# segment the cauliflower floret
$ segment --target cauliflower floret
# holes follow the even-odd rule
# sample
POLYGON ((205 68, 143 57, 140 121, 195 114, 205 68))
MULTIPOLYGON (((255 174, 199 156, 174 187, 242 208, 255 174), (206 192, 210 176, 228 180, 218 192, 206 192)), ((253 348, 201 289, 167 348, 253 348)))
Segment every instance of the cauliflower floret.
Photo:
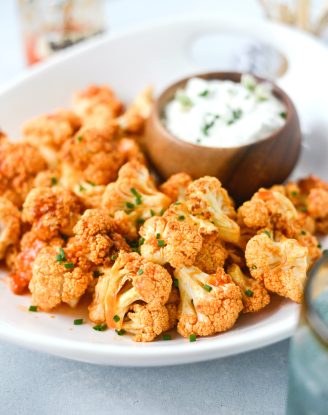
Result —
POLYGON ((79 199, 85 208, 100 208, 101 206, 103 194, 105 190, 106 186, 102 185, 95 185, 94 183, 90 183, 85 181, 81 181, 80 183, 75 185, 72 190, 79 199))
POLYGON ((170 274, 160 265, 149 262, 136 253, 126 253, 122 251, 119 255, 113 266, 101 277, 96 287, 93 301, 89 309, 89 316, 92 321, 101 322, 106 321, 108 327, 121 330, 128 312, 137 303, 141 301, 147 304, 155 304, 164 305, 168 300, 172 285, 172 280, 170 274))
POLYGON ((165 194, 173 201, 179 201, 184 199, 185 193, 188 186, 192 183, 192 179, 187 173, 181 172, 170 176, 168 180, 162 184, 159 188, 161 192, 165 194))
POLYGON ((37 174, 34 180, 34 186, 32 187, 51 187, 61 185, 60 180, 61 180, 60 175, 60 171, 57 169, 50 169, 48 170, 44 170, 37 174))
POLYGON ((99 128, 106 127, 114 119, 121 114, 124 108, 122 102, 119 101, 112 90, 107 86, 102 86, 91 85, 84 90, 77 93, 74 98, 73 103, 73 109, 81 118, 85 126, 87 124, 99 128))
POLYGON ((10 284, 12 291, 16 294, 21 294, 25 292, 32 277, 32 267, 35 259, 41 249, 49 245, 50 246, 62 247, 64 244, 64 240, 60 238, 56 237, 47 242, 40 240, 35 232, 31 231, 24 234, 21 240, 19 252, 15 256, 11 265, 11 270, 9 275, 10 279, 10 284))
POLYGON ((143 131, 145 122, 150 114, 153 102, 153 90, 150 86, 137 96, 131 105, 124 114, 120 117, 118 121, 122 130, 128 133, 137 134, 141 133, 143 131))
POLYGON ((71 188, 84 181, 97 185, 105 185, 116 179, 118 170, 124 162, 124 157, 118 150, 117 144, 114 139, 117 132, 117 127, 113 124, 110 132, 95 128, 85 127, 78 131, 75 136, 66 141, 61 150, 62 162, 62 181, 66 187, 71 188))
POLYGON ((203 243, 201 249, 198 253, 194 265, 196 266, 206 273, 211 274, 215 273, 218 267, 223 267, 228 256, 228 252, 225 248, 224 244, 216 233, 211 234, 203 236, 203 243))
POLYGON ((16 246, 19 240, 20 234, 21 216, 19 211, 15 205, 10 201, 5 198, 0 197, 0 261, 6 256, 6 254, 9 247, 16 246))
POLYGON ((275 241, 270 233, 263 233, 253 237, 247 244, 245 254, 247 265, 250 270, 252 277, 263 282, 266 289, 288 298, 296 302, 301 302, 305 283, 308 266, 308 248, 302 246, 294 239, 288 239, 281 236, 279 241, 275 241))
POLYGON ((78 116, 76 116, 72 111, 62 110, 53 114, 41 116, 28 122, 24 127, 23 132, 23 139, 38 148, 50 167, 56 167, 59 161, 58 156, 58 152, 66 140, 67 141, 81 126, 81 122, 78 116))
POLYGON ((197 228, 188 224, 182 216, 180 220, 176 220, 166 217, 152 217, 146 221, 140 229, 139 233, 144 240, 140 248, 141 255, 145 258, 156 263, 163 265, 168 263, 175 268, 185 266, 191 266, 194 262, 198 253, 202 246, 202 238, 197 228))
POLYGON ((32 303, 36 305, 44 311, 49 311, 63 302, 66 303, 72 307, 76 306, 80 298, 85 292, 92 278, 91 274, 77 267, 71 262, 64 262, 64 260, 59 260, 58 255, 58 250, 54 247, 45 247, 39 251, 33 264, 32 271, 32 278, 29 284, 29 288, 32 295, 32 303))
POLYGON ((227 273, 228 272, 235 284, 239 286, 242 295, 242 299, 244 307, 243 309, 243 313, 256 312, 268 305, 270 301, 270 297, 267 291, 261 282, 252 278, 249 274, 244 273, 241 269, 237 264, 233 264, 228 267, 227 273))
POLYGON ((151 303, 145 305, 135 304, 131 306, 127 314, 127 318, 122 325, 122 330, 128 333, 134 334, 133 340, 137 342, 148 342, 152 341, 163 332, 169 329, 169 314, 167 309, 164 305, 156 303, 151 303))
POLYGON ((32 228, 40 240, 48 240, 61 233, 65 235, 73 235, 72 230, 80 215, 80 205, 76 196, 69 190, 59 187, 55 187, 49 188, 45 187, 32 189, 24 202, 22 216, 23 221, 32 225, 32 228))
POLYGON ((201 271, 198 267, 193 266, 188 268, 186 267, 175 270, 174 274, 177 279, 181 298, 179 313, 178 317, 179 321, 177 329, 182 336, 187 337, 193 334, 201 336, 207 336, 230 329, 235 323, 243 307, 240 289, 232 281, 230 276, 224 272, 223 268, 218 268, 216 274, 209 275, 201 271))
POLYGON ((143 152, 142 152, 141 148, 136 139, 131 137, 127 138, 128 137, 124 137, 117 141, 118 151, 123 155, 124 159, 124 163, 126 163, 130 161, 136 161, 142 164, 146 164, 146 160, 143 152))
POLYGON ((138 235, 138 227, 146 220, 152 216, 161 214, 169 205, 171 201, 168 197, 157 190, 149 173, 146 167, 135 161, 127 163, 120 169, 117 181, 108 185, 104 193, 102 203, 102 207, 107 210, 109 214, 115 218, 115 220, 120 227, 124 235, 131 239, 136 239, 138 235))
POLYGON ((130 248, 122 236, 116 232, 116 227, 114 222, 103 209, 88 209, 83 214, 75 226, 73 230, 75 237, 70 240, 67 246, 68 256, 73 256, 81 267, 88 267, 88 262, 96 265, 107 264, 112 256, 117 254, 120 250, 130 251, 130 248))
POLYGON ((240 236, 240 230, 238 224, 233 220, 236 216, 235 210, 232 201, 218 179, 206 176, 195 181, 189 185, 186 191, 186 205, 189 211, 192 215, 204 220, 208 221, 214 224, 221 239, 225 241, 237 243, 240 236))
MULTIPOLYGON (((178 322, 178 310, 180 302, 180 297, 178 288, 175 286, 173 286, 168 300, 165 306, 168 312, 169 318, 169 326, 167 330, 172 329, 176 327, 178 322)), ((178 285, 178 280, 174 279, 174 284, 178 285)))
POLYGON ((5 197, 13 202, 17 207, 21 207, 24 201, 26 196, 32 188, 34 184, 34 178, 39 172, 46 169, 47 165, 40 153, 36 148, 27 143, 1 143, 0 148, 0 195, 5 197))

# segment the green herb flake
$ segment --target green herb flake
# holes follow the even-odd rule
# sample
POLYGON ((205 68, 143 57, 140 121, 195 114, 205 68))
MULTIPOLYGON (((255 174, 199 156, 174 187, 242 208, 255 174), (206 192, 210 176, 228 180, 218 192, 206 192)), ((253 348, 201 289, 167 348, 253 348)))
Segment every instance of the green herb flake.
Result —
POLYGON ((308 211, 306 206, 302 206, 298 209, 300 209, 300 211, 306 213, 308 211))
POLYGON ((322 247, 323 246, 319 243, 318 242, 317 246, 320 250, 322 247))
POLYGON ((84 192, 86 190, 84 186, 80 184, 79 186, 79 190, 80 192, 84 192))
POLYGON ((38 311, 38 307, 33 305, 31 305, 28 310, 31 312, 37 312, 38 311))
POLYGON ((301 235, 305 235, 308 233, 304 230, 301 230, 301 235))
POLYGON ((143 245, 145 241, 145 238, 141 237, 140 236, 138 243, 139 246, 143 245))
POLYGON ((246 289, 245 292, 246 296, 251 297, 252 297, 254 293, 253 292, 252 290, 248 289, 246 289))
POLYGON ((135 201, 136 205, 140 205, 142 202, 142 195, 139 193, 138 192, 135 188, 131 188, 130 190, 131 192, 135 197, 135 201))
POLYGON ((189 337, 189 342, 195 342, 196 340, 197 339, 195 334, 190 334, 189 337))
POLYGON ((90 181, 87 182, 93 187, 97 186, 96 185, 94 182, 90 181))
POLYGON ((270 238, 271 238, 271 234, 268 230, 264 230, 263 233, 265 234, 270 238))
POLYGON ((120 321, 120 317, 118 315, 114 315, 113 319, 115 322, 119 322, 120 321))
POLYGON ((133 208, 134 210, 135 205, 134 204, 130 202, 126 202, 125 205, 127 208, 132 210, 133 208))
POLYGON ((296 197, 298 196, 298 192, 296 191, 291 191, 291 196, 296 197))
POLYGON ((232 111, 232 117, 228 122, 227 124, 230 125, 234 123, 242 117, 243 113, 244 112, 240 109, 237 109, 232 111))
POLYGON ((80 325, 84 324, 84 320, 82 319, 75 319, 73 323, 75 325, 80 325))
POLYGON ((146 219, 139 217, 141 218, 137 218, 136 220, 136 224, 140 225, 144 224, 145 220, 146 219))
POLYGON ((281 118, 286 119, 287 117, 287 113, 286 112, 282 112, 279 114, 281 118))
POLYGON ((178 202, 174 202, 173 205, 178 206, 176 205, 181 205, 181 202, 177 201, 178 202))
POLYGON ((160 239, 160 235, 161 237, 160 233, 157 233, 156 235, 156 239, 160 239))
POLYGON ((205 123, 202 128, 202 133, 206 136, 210 135, 209 134, 209 130, 214 126, 216 121, 219 117, 219 115, 217 114, 212 114, 212 118, 209 122, 205 122, 205 123))
POLYGON ((201 97, 206 97, 208 96, 210 91, 207 89, 204 90, 197 95, 201 97))
POLYGON ((185 216, 183 215, 179 215, 178 218, 179 221, 183 221, 185 218, 185 216))
POLYGON ((137 272, 137 275, 142 275, 144 273, 143 269, 140 268, 137 272))
POLYGON ((62 263, 64 261, 66 261, 66 258, 64 250, 61 246, 58 250, 59 253, 56 256, 56 258, 57 262, 62 263))
POLYGON ((166 245, 164 240, 159 240, 161 239, 157 240, 157 245, 160 247, 165 247, 165 245, 166 245))
POLYGON ((74 263, 72 262, 68 262, 64 264, 64 267, 67 269, 73 269, 74 267, 74 263))
POLYGON ((210 292, 212 291, 212 287, 210 285, 206 284, 202 287, 207 291, 210 292))
POLYGON ((176 98, 180 104, 180 105, 186 109, 188 109, 192 107, 193 106, 193 102, 192 101, 188 96, 181 92, 179 92, 176 96, 176 98))
POLYGON ((83 140, 83 136, 79 135, 78 137, 77 135, 77 141, 81 143, 83 140))
POLYGON ((257 266, 256 265, 252 265, 251 268, 251 269, 256 270, 257 268, 257 266))
POLYGON ((58 181, 56 177, 54 176, 52 177, 51 178, 51 185, 54 186, 58 184, 58 181))
POLYGON ((179 287, 179 280, 177 278, 173 278, 173 286, 177 288, 179 287))
POLYGON ((121 336, 125 334, 125 330, 121 329, 122 330, 115 330, 118 335, 121 336))
POLYGON ((172 339, 170 334, 163 334, 162 339, 166 341, 168 341, 172 339))
POLYGON ((96 331, 103 331, 107 330, 107 325, 105 322, 104 324, 100 324, 93 326, 93 329, 96 331))
POLYGON ((117 259, 117 255, 111 255, 110 259, 113 261, 115 261, 117 259))
POLYGON ((165 212, 165 208, 162 208, 159 213, 159 214, 161 217, 164 213, 165 212))
POLYGON ((156 214, 154 210, 152 209, 150 209, 150 213, 151 217, 155 216, 156 214))
POLYGON ((93 278, 98 278, 102 275, 104 274, 98 270, 94 270, 93 273, 93 278))

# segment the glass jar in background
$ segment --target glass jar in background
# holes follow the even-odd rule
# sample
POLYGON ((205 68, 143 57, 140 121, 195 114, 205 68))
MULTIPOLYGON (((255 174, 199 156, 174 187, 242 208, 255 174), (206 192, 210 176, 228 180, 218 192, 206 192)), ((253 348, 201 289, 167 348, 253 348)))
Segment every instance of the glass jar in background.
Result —
POLYGON ((23 39, 26 57, 28 64, 33 64, 46 58, 55 52, 75 44, 100 33, 104 32, 106 28, 105 9, 105 0, 18 0, 23 39))
POLYGON ((287 411, 287 415, 328 415, 328 253, 326 250, 323 256, 314 267, 311 272, 305 290, 305 295, 301 313, 300 323, 291 342, 289 361, 289 385, 287 411))

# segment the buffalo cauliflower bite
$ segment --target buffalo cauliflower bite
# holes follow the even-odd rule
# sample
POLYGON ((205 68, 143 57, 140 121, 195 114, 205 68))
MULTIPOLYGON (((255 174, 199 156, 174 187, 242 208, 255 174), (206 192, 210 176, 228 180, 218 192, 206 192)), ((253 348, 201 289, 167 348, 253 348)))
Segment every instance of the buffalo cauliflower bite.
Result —
POLYGON ((271 298, 261 282, 251 277, 250 275, 243 272, 241 268, 237 264, 233 264, 228 267, 227 272, 231 277, 235 284, 239 286, 241 292, 243 305, 243 313, 257 312, 269 304, 271 298))
POLYGON ((220 181, 213 177, 206 176, 191 183, 186 190, 186 205, 190 213, 197 218, 208 221, 215 225, 219 236, 223 241, 237 243, 240 236, 240 230, 238 224, 232 219, 235 219, 236 215, 233 203, 226 190, 221 185, 220 181))
POLYGON ((153 101, 153 91, 151 87, 148 87, 138 95, 132 103, 130 107, 128 107, 126 112, 119 118, 118 122, 123 131, 127 133, 138 134, 143 131, 145 122, 149 116, 152 107, 153 101))
POLYGON ((39 251, 33 264, 32 271, 32 277, 29 286, 32 296, 32 303, 45 311, 49 311, 56 307, 62 303, 66 303, 72 307, 75 307, 81 297, 85 292, 92 278, 91 273, 77 267, 71 262, 65 262, 64 257, 60 260, 58 256, 58 249, 54 247, 45 247, 39 251))
POLYGON ((163 265, 168 263, 174 268, 193 265, 194 261, 202 246, 202 238, 196 227, 192 226, 182 218, 178 221, 171 218, 155 216, 147 220, 141 228, 139 232, 143 242, 140 248, 141 255, 145 258, 156 263, 163 265))
POLYGON ((116 255, 121 250, 130 251, 130 247, 122 236, 116 232, 116 227, 113 220, 104 210, 98 209, 88 209, 83 214, 75 226, 73 230, 75 237, 69 240, 67 247, 68 256, 74 256, 80 267, 83 263, 91 265, 107 265, 111 257, 116 255))
POLYGON ((169 205, 171 201, 167 196, 157 190, 147 168, 138 162, 134 161, 125 164, 120 170, 116 182, 107 185, 102 201, 102 207, 107 210, 110 215, 114 217, 123 234, 132 239, 136 239, 138 235, 137 231, 140 225, 146 220, 152 216, 161 215, 169 205))
POLYGON ((196 257, 194 264, 196 266, 206 273, 211 274, 215 273, 218 267, 223 267, 228 256, 228 252, 226 249, 224 244, 216 233, 211 234, 203 236, 203 243, 201 248, 196 257))
POLYGON ((59 169, 50 169, 42 171, 41 172, 37 174, 34 180, 34 186, 32 187, 49 187, 60 186, 61 184, 61 175, 59 169))
POLYGON ((124 163, 126 163, 130 161, 136 161, 142 164, 146 164, 146 160, 143 152, 142 151, 140 146, 135 138, 129 137, 124 137, 120 139, 117 141, 118 150, 122 155, 124 159, 124 163))
POLYGON ((218 268, 216 274, 206 274, 193 265, 192 267, 185 267, 175 270, 174 274, 178 281, 181 301, 179 310, 177 330, 182 336, 187 337, 191 335, 206 336, 228 330, 234 325, 243 307, 240 289, 232 281, 230 276, 224 272, 223 268, 218 268))
POLYGON ((169 314, 166 306, 158 303, 144 304, 146 305, 136 304, 132 305, 127 313, 127 317, 123 322, 121 330, 134 335, 133 340, 137 342, 149 342, 154 340, 159 335, 170 328, 170 323, 169 314))
POLYGON ((62 110, 52 114, 44 115, 30 121, 24 126, 23 133, 23 139, 38 148, 50 167, 56 167, 58 163, 58 153, 62 146, 68 139, 74 135, 76 131, 80 128, 81 122, 78 116, 71 111, 62 110))
POLYGON ((92 183, 84 181, 80 181, 79 183, 75 185, 72 189, 75 194, 81 202, 85 208, 100 208, 101 206, 103 194, 105 190, 106 186, 102 185, 96 185, 92 183))
POLYGON ((134 305, 141 302, 147 305, 165 305, 169 297, 172 285, 172 280, 170 274, 162 267, 146 260, 136 253, 126 253, 122 251, 111 268, 101 276, 96 287, 93 301, 89 309, 89 315, 91 320, 97 322, 102 322, 106 321, 108 327, 122 330, 124 322, 128 317, 127 315, 134 305))
POLYGON ((9 247, 16 246, 18 242, 20 237, 21 217, 20 213, 16 206, 10 201, 5 198, 0 197, 0 261, 6 256, 6 254, 9 247))
POLYGON ((23 221, 29 223, 40 240, 47 240, 62 233, 69 236, 73 234, 73 229, 80 215, 80 205, 76 196, 70 190, 59 187, 45 188, 33 188, 24 202, 22 216, 23 221))
POLYGON ((185 195, 186 190, 190 183, 192 183, 192 179, 187 173, 181 172, 170 176, 168 180, 162 184, 159 188, 161 192, 167 195, 173 202, 183 200, 185 195))
POLYGON ((20 242, 19 250, 12 260, 11 269, 9 274, 10 280, 10 284, 12 291, 16 294, 21 294, 25 292, 32 277, 32 267, 35 259, 41 249, 49 245, 50 246, 62 247, 64 244, 64 240, 58 237, 55 237, 48 241, 40 240, 34 231, 30 231, 24 234, 20 242))
POLYGON ((248 242, 245 253, 246 261, 251 274, 257 280, 262 281, 266 289, 277 294, 291 299, 296 302, 301 302, 308 268, 308 248, 302 246, 294 239, 290 239, 280 236, 278 241, 274 240, 272 234, 266 232, 255 236, 248 242))
POLYGON ((114 120, 117 117, 121 114, 124 108, 123 104, 118 99, 110 88, 106 85, 101 86, 92 85, 76 94, 73 100, 73 110, 82 120, 84 125, 88 125, 99 128, 104 128, 114 120))
POLYGON ((116 136, 117 128, 113 125, 110 133, 100 129, 84 127, 77 132, 75 136, 66 141, 61 150, 62 162, 62 183, 67 187, 71 188, 84 181, 96 185, 105 185, 116 179, 118 170, 124 162, 124 157, 118 150, 117 143, 113 138, 116 136))
POLYGON ((1 143, 0 148, 0 195, 5 197, 13 202, 17 207, 21 207, 27 195, 34 185, 35 176, 41 171, 46 169, 47 167, 46 163, 37 148, 34 147, 28 143, 1 143))

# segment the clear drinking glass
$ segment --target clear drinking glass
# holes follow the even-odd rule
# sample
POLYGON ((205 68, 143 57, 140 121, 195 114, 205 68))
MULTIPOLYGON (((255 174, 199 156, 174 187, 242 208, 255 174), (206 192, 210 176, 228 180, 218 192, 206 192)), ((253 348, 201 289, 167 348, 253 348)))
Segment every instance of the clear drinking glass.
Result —
POLYGON ((287 410, 287 415, 328 415, 328 253, 326 250, 321 258, 311 271, 305 290, 305 295, 302 307, 300 322, 295 334, 291 342, 289 361, 289 386, 287 410))
POLYGON ((106 27, 105 12, 105 0, 18 0, 19 12, 27 62, 31 64, 35 63, 46 58, 57 51, 70 46, 81 41, 104 31, 106 27))

